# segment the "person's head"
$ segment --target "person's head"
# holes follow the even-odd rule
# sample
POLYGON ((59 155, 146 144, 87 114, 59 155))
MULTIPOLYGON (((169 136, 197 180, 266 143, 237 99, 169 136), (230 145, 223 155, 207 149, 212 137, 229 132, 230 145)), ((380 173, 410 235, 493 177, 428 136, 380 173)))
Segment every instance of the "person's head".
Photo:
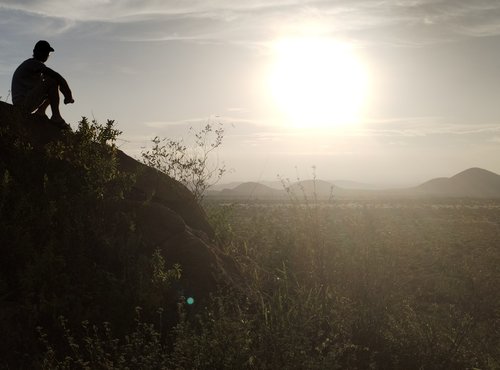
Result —
POLYGON ((36 44, 33 50, 33 57, 38 60, 42 62, 48 61, 47 60, 50 52, 53 52, 54 50, 47 41, 43 40, 39 40, 36 44))

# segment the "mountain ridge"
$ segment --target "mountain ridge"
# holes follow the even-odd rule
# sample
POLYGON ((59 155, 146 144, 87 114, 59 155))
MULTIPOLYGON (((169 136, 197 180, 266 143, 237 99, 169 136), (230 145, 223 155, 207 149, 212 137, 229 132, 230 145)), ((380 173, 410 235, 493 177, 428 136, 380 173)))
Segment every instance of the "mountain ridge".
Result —
MULTIPOLYGON (((275 189, 258 182, 243 182, 231 189, 218 190, 212 190, 207 193, 207 198, 264 199, 284 199, 292 197, 316 197, 320 199, 335 197, 345 198, 368 197, 400 197, 404 198, 427 197, 477 198, 500 198, 500 175, 488 170, 477 167, 471 167, 450 177, 439 177, 431 179, 413 187, 392 189, 357 188, 349 188, 340 186, 332 182, 319 179, 313 180, 303 180, 284 184, 282 189, 275 189)), ((346 184, 355 183, 350 181, 344 180, 346 184)))

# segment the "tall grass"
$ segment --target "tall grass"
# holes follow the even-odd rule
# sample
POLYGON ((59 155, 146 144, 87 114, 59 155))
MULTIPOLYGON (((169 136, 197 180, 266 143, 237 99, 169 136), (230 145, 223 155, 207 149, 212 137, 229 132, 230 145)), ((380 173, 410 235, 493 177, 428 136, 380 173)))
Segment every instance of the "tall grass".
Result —
MULTIPOLYGON (((387 208, 365 203, 349 210, 322 202, 313 196, 306 198, 295 194, 288 204, 212 206, 208 208, 222 252, 238 266, 239 277, 230 284, 222 282, 219 290, 213 294, 209 305, 192 313, 185 303, 179 303, 179 320, 166 336, 161 336, 158 325, 137 323, 137 331, 119 340, 107 334, 106 327, 101 335, 87 334, 81 336, 80 346, 92 342, 95 349, 114 343, 109 356, 97 360, 89 354, 79 353, 82 361, 92 367, 120 368, 139 365, 143 368, 206 369, 461 369, 471 368, 492 369, 500 368, 500 309, 498 261, 498 225, 480 224, 481 231, 476 231, 481 217, 492 219, 500 215, 498 209, 487 210, 483 217, 474 210, 403 208, 387 208)), ((48 351, 45 360, 52 359, 48 368, 65 368, 64 363, 53 361, 58 355, 48 351)))

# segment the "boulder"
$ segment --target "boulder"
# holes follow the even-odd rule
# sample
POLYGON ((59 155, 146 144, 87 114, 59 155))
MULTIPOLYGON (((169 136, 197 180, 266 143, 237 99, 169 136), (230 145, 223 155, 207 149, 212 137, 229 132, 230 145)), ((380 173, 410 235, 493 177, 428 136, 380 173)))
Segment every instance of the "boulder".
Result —
MULTIPOLYGON (((144 255, 151 255, 156 249, 160 250, 168 265, 180 264, 182 270, 181 285, 183 294, 205 297, 215 289, 216 282, 214 276, 215 266, 221 265, 218 248, 212 241, 214 233, 206 218, 205 213, 192 194, 183 184, 168 176, 135 160, 122 151, 118 151, 117 156, 120 170, 135 175, 133 189, 126 198, 109 206, 108 212, 124 212, 135 215, 136 232, 141 235, 144 255)), ((63 139, 65 135, 72 135, 71 131, 64 132, 47 118, 24 114, 10 104, 0 102, 0 130, 9 129, 10 133, 21 137, 35 149, 43 150, 47 144, 63 139)))

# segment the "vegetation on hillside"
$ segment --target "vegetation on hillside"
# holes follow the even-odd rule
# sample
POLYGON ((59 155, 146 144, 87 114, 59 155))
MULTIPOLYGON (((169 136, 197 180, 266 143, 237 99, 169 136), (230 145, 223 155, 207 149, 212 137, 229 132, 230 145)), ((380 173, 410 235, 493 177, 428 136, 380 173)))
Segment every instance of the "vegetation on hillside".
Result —
POLYGON ((189 128, 189 137, 193 142, 186 142, 182 139, 160 138, 157 136, 152 141, 153 145, 151 149, 147 150, 142 153, 142 159, 145 164, 160 171, 177 180, 189 188, 198 202, 202 201, 208 189, 219 181, 227 171, 225 164, 217 160, 213 161, 213 157, 217 155, 216 150, 222 146, 224 135, 224 129, 221 123, 216 125, 209 122, 201 128, 197 130, 192 127, 189 128))
POLYGON ((83 118, 75 133, 66 133, 60 141, 56 141, 41 149, 34 148, 28 139, 4 126, 0 133, 0 256, 0 357, 11 368, 30 367, 40 359, 41 350, 36 327, 40 325, 61 353, 71 352, 57 336, 59 316, 65 316, 72 327, 86 320, 93 322, 111 321, 118 336, 125 334, 134 326, 134 307, 139 304, 148 312, 154 313, 165 301, 163 293, 164 285, 154 280, 153 276, 167 272, 159 268, 157 256, 141 253, 142 245, 141 236, 135 233, 134 214, 115 211, 113 206, 123 199, 134 181, 131 175, 120 172, 117 165, 115 140, 119 133, 112 120, 103 125, 83 118))
POLYGON ((206 306, 192 312, 186 303, 178 301, 178 315, 170 322, 165 316, 169 285, 182 273, 182 266, 171 269, 159 254, 137 258, 141 240, 134 232, 132 215, 107 213, 103 204, 122 198, 134 180, 117 170, 113 153, 117 132, 111 122, 103 126, 83 120, 74 138, 53 145, 47 153, 41 153, 4 131, 0 133, 0 241, 1 249, 0 302, 2 333, 2 356, 16 363, 51 369, 128 369, 449 369, 470 368, 491 369, 500 368, 500 296, 499 205, 472 207, 443 206, 413 201, 398 207, 357 202, 345 207, 337 203, 325 204, 313 199, 280 205, 205 205, 215 231, 219 248, 235 262, 241 276, 230 285, 223 281, 206 306), (135 303, 140 296, 140 307, 135 303))

